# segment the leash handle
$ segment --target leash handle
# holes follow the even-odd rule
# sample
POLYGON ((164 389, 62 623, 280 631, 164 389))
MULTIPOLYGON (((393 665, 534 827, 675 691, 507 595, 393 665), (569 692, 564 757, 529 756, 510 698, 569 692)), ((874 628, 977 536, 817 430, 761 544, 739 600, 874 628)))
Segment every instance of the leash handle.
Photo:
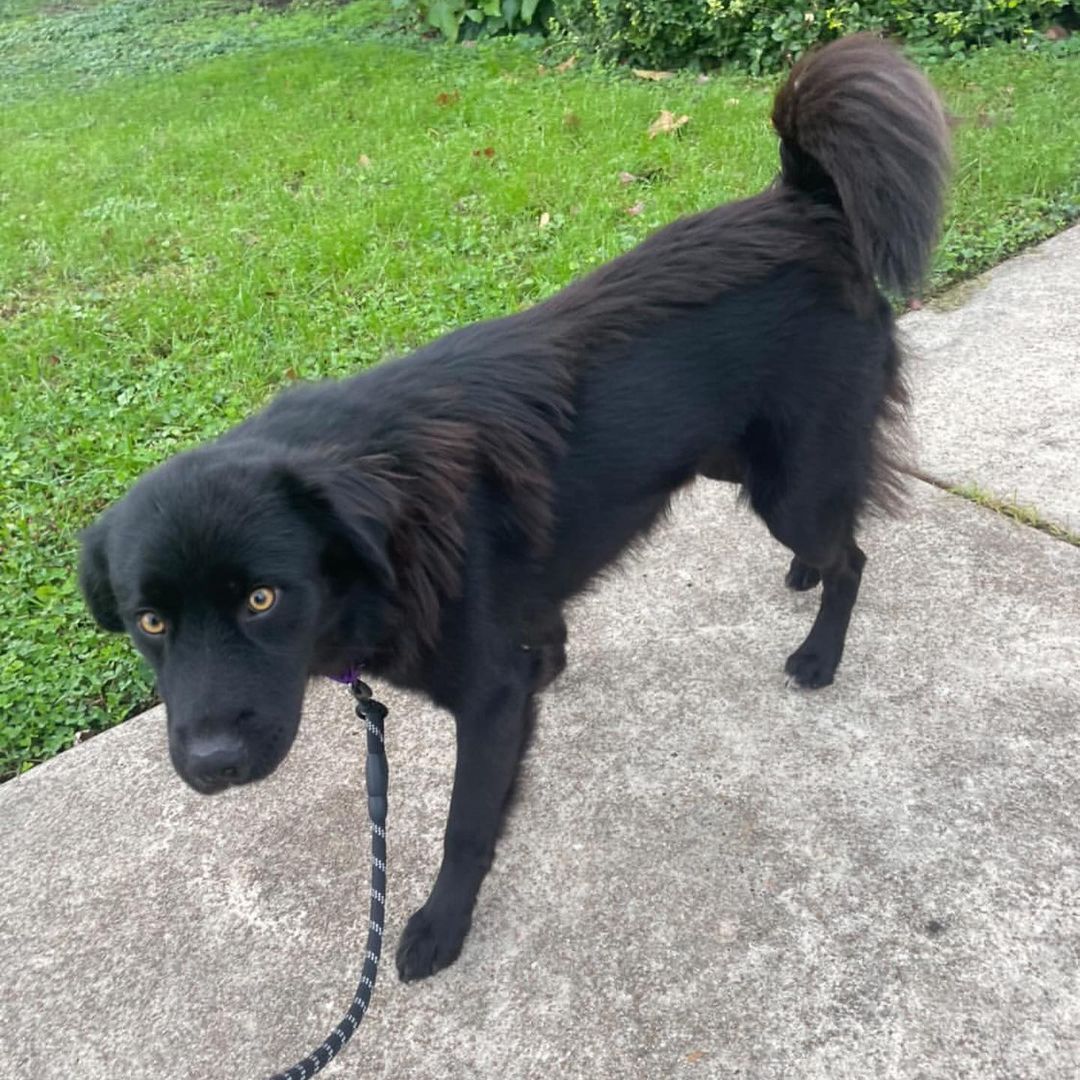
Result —
POLYGON ((371 688, 358 677, 351 684, 357 717, 365 723, 367 738, 367 754, 365 766, 368 812, 371 821, 372 863, 368 938, 363 968, 354 998, 346 1014, 315 1050, 291 1068, 273 1075, 269 1080, 308 1080, 328 1064, 343 1048, 355 1032, 367 1011, 374 988, 381 951, 385 917, 386 867, 386 830, 388 783, 388 766, 384 743, 384 721, 388 711, 384 705, 373 698, 371 688))

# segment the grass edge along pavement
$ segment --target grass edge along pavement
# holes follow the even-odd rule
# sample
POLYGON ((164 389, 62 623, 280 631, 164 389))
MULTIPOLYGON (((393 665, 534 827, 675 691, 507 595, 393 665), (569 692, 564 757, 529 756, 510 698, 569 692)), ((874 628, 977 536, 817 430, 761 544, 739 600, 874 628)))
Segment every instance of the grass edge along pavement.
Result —
POLYGON ((1070 529, 1057 524, 1047 518, 1035 507, 1023 504, 1014 499, 1001 498, 975 484, 954 485, 942 488, 950 493, 1007 518, 1021 525, 1035 529, 1055 539, 1071 545, 1080 548, 1080 534, 1070 529))
MULTIPOLYGON (((126 641, 95 631, 77 594, 73 575, 76 530, 146 467, 231 425, 293 377, 341 376, 468 321, 504 314, 539 299, 679 215, 758 190, 775 172, 775 147, 766 123, 774 81, 719 74, 703 84, 688 74, 657 84, 583 64, 563 70, 532 42, 492 42, 470 49, 365 42, 357 39, 261 45, 176 69, 103 79, 81 94, 38 94, 4 109, 0 165, 0 624, 5 627, 0 670, 0 775, 9 775, 68 746, 78 733, 103 729, 151 702, 149 678, 126 641), (691 118, 677 134, 648 138, 647 128, 663 107, 691 118)), ((1080 95, 1078 59, 1002 48, 931 68, 960 124, 957 187, 933 281, 938 290, 1061 228, 1080 213, 1080 124, 1061 104, 1080 95)))

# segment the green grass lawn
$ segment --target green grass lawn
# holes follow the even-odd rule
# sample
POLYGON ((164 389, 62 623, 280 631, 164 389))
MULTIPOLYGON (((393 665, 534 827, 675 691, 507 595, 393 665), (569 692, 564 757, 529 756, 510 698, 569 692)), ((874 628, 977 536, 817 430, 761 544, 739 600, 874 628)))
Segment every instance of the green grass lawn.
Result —
MULTIPOLYGON (((0 10, 0 776, 62 750, 78 731, 108 727, 151 699, 151 682, 125 641, 96 633, 76 593, 76 531, 147 467, 235 422, 292 379, 345 375, 466 321, 505 313, 536 301, 678 215, 758 190, 773 175, 777 154, 766 123, 772 82, 730 76, 651 83, 581 65, 561 72, 535 42, 495 42, 468 49, 416 43, 386 27, 386 4, 318 5, 272 14, 237 5, 149 0, 53 5, 9 0, 0 10), (691 117, 679 135, 648 139, 647 128, 663 107, 691 117)), ((932 70, 957 117, 958 176, 934 286, 974 272, 1080 215, 1080 61, 1069 48, 1031 53, 1000 48, 932 70)))

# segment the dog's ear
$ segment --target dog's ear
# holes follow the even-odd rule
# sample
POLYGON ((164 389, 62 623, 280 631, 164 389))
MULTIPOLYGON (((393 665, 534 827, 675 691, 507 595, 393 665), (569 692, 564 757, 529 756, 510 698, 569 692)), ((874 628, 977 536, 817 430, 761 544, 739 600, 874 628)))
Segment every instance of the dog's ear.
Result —
POLYGON ((119 614, 116 598, 112 588, 106 546, 109 525, 106 518, 101 517, 81 534, 81 550, 79 568, 79 584, 93 617, 102 628, 112 632, 120 632, 125 629, 119 614))
POLYGON ((396 589, 397 580, 390 554, 390 535, 393 502, 384 480, 366 474, 361 463, 356 466, 318 460, 299 459, 290 462, 281 475, 288 496, 295 507, 317 525, 327 537, 327 571, 335 575, 350 575, 360 566, 378 587, 389 594, 396 589))

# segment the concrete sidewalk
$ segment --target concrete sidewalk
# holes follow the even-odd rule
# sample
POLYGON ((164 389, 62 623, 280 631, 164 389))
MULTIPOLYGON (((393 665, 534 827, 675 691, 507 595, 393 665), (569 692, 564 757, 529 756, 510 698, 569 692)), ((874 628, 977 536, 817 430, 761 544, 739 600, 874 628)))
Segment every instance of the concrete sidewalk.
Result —
MULTIPOLYGON (((387 962, 364 1028, 327 1075, 354 1078, 602 1078, 693 1076, 746 1080, 881 1078, 1072 1080, 1080 1070, 1080 550, 927 485, 915 484, 910 516, 867 528, 868 571, 837 684, 811 695, 785 687, 782 662, 810 626, 818 597, 784 590, 785 554, 722 485, 701 484, 679 503, 671 525, 573 612, 570 668, 545 700, 518 804, 479 902, 474 928, 459 963, 425 984, 403 987, 387 962)), ((354 990, 366 923, 367 851, 360 734, 344 690, 314 686, 301 736, 285 766, 266 783, 207 801, 186 790, 168 765, 159 710, 100 736, 0 789, 5 885, 0 910, 0 1059, 11 1074, 49 1080, 260 1078, 297 1060, 335 1023, 354 990)), ((904 321, 914 345, 932 344, 915 379, 925 469, 943 482, 967 480, 1069 522, 1080 503, 1080 453, 1065 409, 1080 350, 1080 312, 1061 295, 1051 329, 1013 298, 1040 295, 1039 281, 1080 281, 1080 231, 1076 229, 971 289, 973 305, 1025 268, 981 318, 958 310, 921 312, 904 321), (1042 370, 1047 337, 1062 347, 1048 380, 1002 388, 1005 376, 1042 370), (1047 421, 1030 428, 989 423, 987 400, 1047 421), (999 341, 1013 341, 1013 360, 985 361, 999 341), (998 472, 1008 462, 1036 462, 1033 474, 998 472), (953 472, 954 445, 972 452, 953 472)), ((420 700, 386 692, 391 780, 388 952, 435 874, 449 792, 453 747, 448 719, 420 700)))
POLYGON ((1046 519, 1080 534, 1080 325, 1076 302, 1080 291, 1080 227, 1071 228, 903 319, 905 334, 915 347, 912 379, 916 396, 913 412, 923 468, 949 486, 975 486, 1006 501, 1034 508, 1046 519))

